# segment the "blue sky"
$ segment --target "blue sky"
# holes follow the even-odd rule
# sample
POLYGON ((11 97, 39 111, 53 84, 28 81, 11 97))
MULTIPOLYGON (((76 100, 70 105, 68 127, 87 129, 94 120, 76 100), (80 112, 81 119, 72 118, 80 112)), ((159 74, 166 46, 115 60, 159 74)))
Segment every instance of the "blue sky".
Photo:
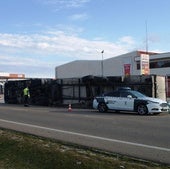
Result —
POLYGON ((116 56, 136 50, 146 50, 146 26, 147 24, 148 49, 149 51, 158 52, 169 52, 170 42, 170 11, 169 13, 170 4, 170 0, 1 0, 0 5, 0 72, 17 73, 24 73, 28 77, 53 78, 55 77, 55 67, 75 60, 101 60, 101 51, 104 50, 104 59, 116 56))

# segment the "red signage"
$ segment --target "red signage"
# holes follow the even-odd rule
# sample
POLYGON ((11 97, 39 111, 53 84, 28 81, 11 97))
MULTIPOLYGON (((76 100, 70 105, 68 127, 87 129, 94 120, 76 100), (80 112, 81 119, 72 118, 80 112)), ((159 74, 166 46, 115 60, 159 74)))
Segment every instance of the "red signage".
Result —
POLYGON ((124 74, 125 76, 129 76, 130 74, 130 72, 131 64, 124 64, 124 74))

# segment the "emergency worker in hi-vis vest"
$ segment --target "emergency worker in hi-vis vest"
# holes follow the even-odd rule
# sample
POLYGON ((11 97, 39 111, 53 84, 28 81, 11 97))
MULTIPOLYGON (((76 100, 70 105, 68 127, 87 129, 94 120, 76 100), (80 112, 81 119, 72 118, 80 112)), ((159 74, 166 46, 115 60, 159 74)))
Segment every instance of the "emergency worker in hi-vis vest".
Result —
POLYGON ((27 107, 29 106, 29 102, 30 94, 28 86, 27 86, 23 89, 24 101, 24 106, 27 107))

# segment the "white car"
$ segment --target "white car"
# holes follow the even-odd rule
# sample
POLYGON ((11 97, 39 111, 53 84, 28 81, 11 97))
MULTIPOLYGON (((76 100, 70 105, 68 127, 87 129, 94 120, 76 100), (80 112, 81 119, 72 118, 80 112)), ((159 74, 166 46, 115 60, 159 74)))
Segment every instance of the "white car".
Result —
POLYGON ((93 103, 93 107, 94 109, 98 109, 101 112, 107 112, 107 110, 124 111, 131 111, 136 112, 140 115, 149 114, 158 114, 164 112, 168 112, 169 110, 169 106, 167 103, 167 102, 157 98, 148 97, 141 93, 137 91, 131 90, 130 88, 126 87, 122 87, 116 90, 102 95, 94 98, 93 103))

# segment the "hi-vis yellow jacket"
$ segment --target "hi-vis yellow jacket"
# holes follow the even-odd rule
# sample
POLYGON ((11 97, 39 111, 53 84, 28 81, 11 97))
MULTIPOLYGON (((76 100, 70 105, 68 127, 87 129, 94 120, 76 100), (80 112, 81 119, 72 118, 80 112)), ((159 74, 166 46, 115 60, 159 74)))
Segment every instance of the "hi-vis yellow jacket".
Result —
POLYGON ((30 97, 30 95, 28 87, 24 88, 23 92, 24 96, 26 96, 30 97))

